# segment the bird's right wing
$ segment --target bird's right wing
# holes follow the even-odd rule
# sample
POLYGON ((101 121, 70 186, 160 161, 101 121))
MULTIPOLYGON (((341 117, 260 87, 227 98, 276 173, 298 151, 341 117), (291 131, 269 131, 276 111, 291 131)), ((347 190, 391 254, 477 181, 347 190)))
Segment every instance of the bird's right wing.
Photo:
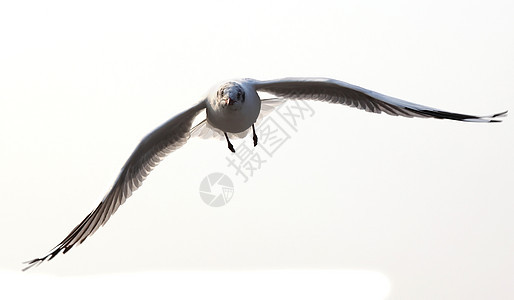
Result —
POLYGON ((78 225, 69 233, 67 237, 56 246, 45 256, 25 262, 29 265, 24 269, 24 271, 47 260, 50 260, 62 251, 64 254, 72 248, 72 247, 81 243, 109 220, 109 219, 116 211, 136 189, 140 187, 143 181, 155 166, 167 155, 171 152, 179 148, 186 143, 190 135, 190 130, 195 116, 207 106, 204 100, 191 108, 175 116, 146 136, 138 145, 123 167, 112 188, 97 207, 78 225))

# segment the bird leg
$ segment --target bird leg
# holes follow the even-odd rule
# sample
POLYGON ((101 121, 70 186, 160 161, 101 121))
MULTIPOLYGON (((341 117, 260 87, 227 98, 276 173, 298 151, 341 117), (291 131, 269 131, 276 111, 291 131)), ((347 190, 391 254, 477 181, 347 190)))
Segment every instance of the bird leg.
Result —
POLYGON ((229 150, 234 153, 235 153, 234 147, 233 146, 228 137, 227 133, 225 131, 224 134, 226 138, 228 145, 229 150))
POLYGON ((254 124, 252 124, 253 136, 254 148, 257 144, 258 140, 258 138, 256 134, 254 124))

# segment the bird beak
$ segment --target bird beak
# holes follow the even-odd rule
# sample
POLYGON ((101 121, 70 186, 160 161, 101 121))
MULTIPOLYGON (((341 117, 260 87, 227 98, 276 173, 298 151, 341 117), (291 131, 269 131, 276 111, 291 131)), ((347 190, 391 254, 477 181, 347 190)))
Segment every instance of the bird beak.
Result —
POLYGON ((234 100, 230 98, 228 98, 227 103, 229 105, 233 105, 234 104, 234 100))

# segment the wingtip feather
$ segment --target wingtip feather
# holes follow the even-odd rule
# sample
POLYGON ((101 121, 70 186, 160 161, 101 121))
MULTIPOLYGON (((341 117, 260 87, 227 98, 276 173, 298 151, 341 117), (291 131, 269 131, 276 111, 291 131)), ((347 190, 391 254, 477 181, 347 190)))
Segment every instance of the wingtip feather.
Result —
POLYGON ((496 118, 503 118, 508 116, 508 110, 488 116, 480 117, 486 120, 491 123, 496 123, 501 122, 504 120, 500 120, 496 118))

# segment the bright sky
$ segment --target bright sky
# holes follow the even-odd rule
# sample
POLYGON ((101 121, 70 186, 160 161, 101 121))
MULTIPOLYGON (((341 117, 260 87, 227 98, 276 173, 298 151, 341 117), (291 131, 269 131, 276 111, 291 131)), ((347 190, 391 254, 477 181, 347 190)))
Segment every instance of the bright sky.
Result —
MULTIPOLYGON (((45 280, 49 287, 82 287, 62 280, 88 280, 93 285, 106 275, 117 283, 121 272, 130 283, 123 292, 130 296, 144 273, 170 285, 152 285, 170 295, 177 272, 298 270, 299 285, 283 285, 301 290, 322 272, 332 296, 353 295, 368 299, 420 299, 499 299, 514 295, 514 207, 512 185, 514 162, 513 117, 497 124, 476 124, 375 115, 347 107, 309 102, 310 114, 285 130, 289 138, 270 156, 258 149, 266 161, 245 181, 227 161, 238 157, 231 155, 224 141, 193 139, 161 163, 139 189, 104 227, 82 245, 23 276, 18 274, 22 262, 47 253, 99 203, 137 143, 154 128, 202 98, 212 84, 225 79, 243 77, 270 79, 291 76, 319 76, 335 78, 405 100, 447 110, 478 115, 513 110, 514 54, 514 6, 512 1, 272 1, 138 1, 5 1, 0 4, 0 133, 1 181, 0 235, 2 239, 0 272, 11 288, 45 280), (233 199, 225 206, 214 208, 204 204, 198 191, 203 178, 216 171, 227 175, 234 183, 233 199)), ((276 111, 268 116, 279 123, 281 117, 276 111)), ((109 295, 120 287, 105 286, 109 295)), ((251 143, 251 136, 233 144, 251 143)))

